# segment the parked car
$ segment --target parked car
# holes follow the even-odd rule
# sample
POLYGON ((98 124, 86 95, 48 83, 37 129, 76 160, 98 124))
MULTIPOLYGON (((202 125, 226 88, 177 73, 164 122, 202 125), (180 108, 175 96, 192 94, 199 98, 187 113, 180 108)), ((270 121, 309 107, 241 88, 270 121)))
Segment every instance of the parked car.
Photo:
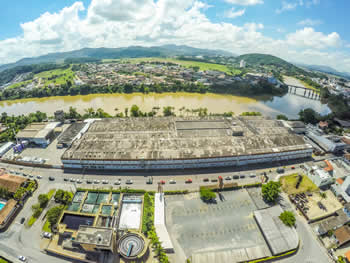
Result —
POLYGON ((153 184, 153 178, 151 177, 150 176, 146 182, 146 184, 153 184))
POLYGON ((19 256, 18 259, 23 262, 27 262, 27 258, 24 256, 19 256))
POLYGON ((86 180, 87 184, 92 184, 92 180, 88 180, 90 179, 86 180))
POLYGON ((20 223, 23 224, 25 222, 25 218, 23 217, 20 219, 20 223))
POLYGON ((49 179, 50 181, 54 181, 56 179, 54 177, 50 176, 49 179))
POLYGON ((209 182, 209 178, 205 178, 204 177, 203 182, 209 182))
POLYGON ((168 182, 171 184, 176 184, 176 181, 172 179, 168 182))
POLYGON ((42 237, 50 239, 52 237, 52 233, 47 232, 43 232, 42 235, 42 237))
POLYGON ((231 180, 231 178, 232 177, 229 176, 225 177, 225 180, 231 180))
POLYGON ((239 176, 241 179, 245 178, 245 175, 241 175, 239 176))
POLYGON ((127 179, 129 180, 126 180, 126 184, 133 184, 133 181, 131 179, 127 179))
POLYGON ((217 182, 219 180, 217 178, 213 178, 212 180, 211 178, 211 182, 217 182))
POLYGON ((76 183, 77 182, 79 184, 83 183, 82 182, 82 180, 81 179, 77 179, 76 183))
POLYGON ((37 178, 38 179, 42 179, 42 176, 38 175, 37 178))
POLYGON ((77 179, 71 178, 70 177, 70 182, 75 182, 76 180, 77 179))
POLYGON ((250 174, 251 179, 252 178, 256 177, 256 174, 252 173, 253 174, 250 174))
POLYGON ((239 179, 239 175, 235 175, 231 178, 235 179, 239 179))
POLYGON ((69 181, 68 178, 64 178, 63 180, 65 181, 69 181))
POLYGON ((292 168, 294 171, 295 167, 296 166, 291 166, 291 170, 292 168))
POLYGON ((277 173, 284 173, 285 169, 284 171, 284 168, 279 168, 275 171, 277 171, 277 173))
POLYGON ((94 184, 99 184, 101 182, 99 180, 95 179, 94 182, 94 184))
POLYGON ((163 180, 159 181, 160 184, 164 185, 166 182, 163 180))
POLYGON ((110 182, 107 180, 102 180, 103 185, 104 184, 108 184, 110 182))
POLYGON ((114 184, 116 185, 120 185, 121 183, 121 179, 119 179, 115 181, 114 184))
POLYGON ((22 175, 25 177, 29 176, 28 175, 24 173, 22 175))
POLYGON ((185 183, 192 183, 192 179, 190 178, 186 180, 185 183))

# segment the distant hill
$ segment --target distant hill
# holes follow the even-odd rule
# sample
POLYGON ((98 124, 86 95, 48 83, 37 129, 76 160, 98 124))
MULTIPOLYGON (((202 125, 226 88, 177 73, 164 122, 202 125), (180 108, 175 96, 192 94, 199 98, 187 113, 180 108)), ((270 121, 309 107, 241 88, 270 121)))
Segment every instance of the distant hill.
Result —
POLYGON ((271 65, 276 67, 277 68, 283 69, 290 73, 303 74, 307 74, 306 71, 282 59, 272 55, 254 53, 252 54, 247 54, 239 56, 237 59, 239 61, 243 59, 248 65, 253 65, 251 66, 258 65, 271 65))
POLYGON ((183 45, 162 45, 164 46, 147 47, 133 46, 122 48, 85 48, 78 50, 67 52, 50 53, 42 56, 30 58, 25 58, 13 63, 2 65, 0 67, 0 71, 18 66, 46 63, 61 63, 68 59, 81 59, 85 58, 100 59, 112 59, 127 58, 150 57, 186 56, 233 56, 233 54, 227 51, 203 49, 195 48, 183 45))
POLYGON ((310 65, 300 64, 300 66, 307 68, 307 69, 321 72, 338 76, 350 80, 350 73, 346 72, 340 72, 336 70, 331 67, 322 65, 310 65))

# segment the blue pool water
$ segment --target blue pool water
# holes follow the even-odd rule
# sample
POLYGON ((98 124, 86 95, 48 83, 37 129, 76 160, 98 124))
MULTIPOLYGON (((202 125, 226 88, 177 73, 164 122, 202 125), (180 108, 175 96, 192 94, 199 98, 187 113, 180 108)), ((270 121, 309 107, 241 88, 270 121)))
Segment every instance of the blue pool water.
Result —
POLYGON ((2 209, 5 205, 6 204, 0 203, 0 212, 2 209))

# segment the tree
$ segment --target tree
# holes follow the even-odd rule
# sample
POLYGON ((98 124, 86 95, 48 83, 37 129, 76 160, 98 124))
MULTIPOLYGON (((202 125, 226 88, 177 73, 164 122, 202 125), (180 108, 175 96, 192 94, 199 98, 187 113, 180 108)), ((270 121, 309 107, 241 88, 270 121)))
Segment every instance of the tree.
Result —
POLYGON ((32 206, 33 215, 32 216, 36 218, 38 218, 42 212, 43 209, 40 207, 40 204, 36 204, 32 206))
POLYGON ((276 116, 276 119, 279 120, 286 120, 287 122, 288 118, 286 115, 280 114, 276 116))
POLYGON ((279 182, 275 182, 271 181, 266 184, 263 184, 262 187, 262 194, 264 199, 269 202, 275 202, 275 201, 279 195, 279 194, 281 191, 280 186, 281 186, 279 182))
POLYGON ((200 197, 203 201, 208 202, 214 200, 216 198, 216 194, 210 189, 203 187, 201 188, 200 189, 200 197))
POLYGON ((299 119, 305 123, 315 124, 319 122, 320 116, 319 114, 312 109, 311 108, 307 108, 307 109, 302 110, 298 113, 299 117, 299 119))
POLYGON ((279 217, 282 222, 287 226, 291 227, 295 225, 296 219, 294 213, 290 211, 285 211, 281 213, 279 217))
POLYGON ((136 105, 132 105, 131 110, 130 108, 130 113, 132 117, 139 117, 140 115, 140 111, 138 106, 136 105))
POLYGON ((60 216, 65 206, 61 205, 59 206, 54 207, 49 210, 48 211, 46 216, 48 221, 49 221, 50 225, 53 226, 57 223, 60 216))
POLYGON ((48 195, 46 194, 40 194, 38 197, 39 204, 41 208, 45 208, 49 201, 48 195))

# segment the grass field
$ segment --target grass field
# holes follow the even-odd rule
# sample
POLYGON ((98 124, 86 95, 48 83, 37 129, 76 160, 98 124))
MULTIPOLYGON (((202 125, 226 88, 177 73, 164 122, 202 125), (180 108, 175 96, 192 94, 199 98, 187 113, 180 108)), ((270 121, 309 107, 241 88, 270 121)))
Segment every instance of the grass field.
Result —
POLYGON ((68 69, 58 69, 47 71, 42 72, 35 75, 35 77, 38 77, 43 79, 45 87, 46 86, 48 86, 50 84, 63 84, 67 82, 69 80, 73 82, 74 77, 75 75, 71 68, 66 68, 68 69))
POLYGON ((131 63, 150 62, 169 62, 179 64, 183 66, 188 68, 191 67, 199 67, 201 71, 202 70, 215 70, 227 73, 227 74, 234 75, 240 74, 242 72, 238 69, 231 69, 225 65, 215 64, 202 62, 181 60, 170 58, 157 58, 151 57, 149 58, 136 58, 120 60, 106 59, 102 61, 105 62, 115 62, 130 61, 131 63))
POLYGON ((303 178, 298 189, 295 188, 296 185, 298 180, 298 174, 291 174, 293 175, 285 176, 281 177, 280 180, 282 187, 283 191, 287 193, 288 194, 294 194, 306 192, 306 191, 313 192, 318 190, 318 187, 305 175, 303 175, 303 178))
POLYGON ((51 229, 50 224, 48 220, 47 219, 42 229, 43 232, 47 232, 51 233, 51 229))
POLYGON ((9 263, 9 262, 1 258, 0 259, 0 263, 9 263))
POLYGON ((14 88, 18 88, 23 87, 27 85, 32 82, 32 80, 29 80, 25 81, 19 82, 8 87, 8 89, 14 88))

